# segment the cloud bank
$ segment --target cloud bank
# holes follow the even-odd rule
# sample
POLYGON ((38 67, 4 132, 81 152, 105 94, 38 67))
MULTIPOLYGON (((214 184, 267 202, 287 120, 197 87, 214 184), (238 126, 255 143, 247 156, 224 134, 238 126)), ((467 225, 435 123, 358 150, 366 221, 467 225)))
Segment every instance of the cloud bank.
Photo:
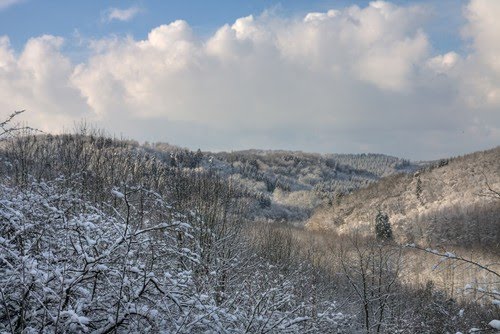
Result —
POLYGON ((337 8, 323 13, 310 13, 300 18, 290 18, 268 13, 240 18, 230 25, 224 25, 206 39, 198 36, 184 20, 153 28, 145 39, 111 38, 92 42, 92 54, 84 63, 73 64, 61 50, 63 39, 55 36, 41 36, 29 40, 20 55, 11 50, 8 37, 0 37, 0 110, 28 109, 32 125, 51 132, 70 127, 74 121, 84 118, 115 133, 142 140, 160 140, 201 149, 280 148, 327 152, 383 152, 417 159, 444 156, 490 147, 500 142, 500 47, 496 41, 500 40, 500 4, 494 0, 473 0, 463 9, 467 23, 461 32, 468 47, 466 55, 453 50, 437 55, 424 29, 430 14, 427 8, 419 6, 400 6, 381 1, 372 2, 366 7, 337 8))

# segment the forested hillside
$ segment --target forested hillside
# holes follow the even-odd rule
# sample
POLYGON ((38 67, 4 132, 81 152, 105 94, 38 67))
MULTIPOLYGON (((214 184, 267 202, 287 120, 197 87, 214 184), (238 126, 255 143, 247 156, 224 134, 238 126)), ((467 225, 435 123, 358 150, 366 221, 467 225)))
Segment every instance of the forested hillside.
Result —
MULTIPOLYGON (((440 196, 449 195, 454 188, 466 197, 448 197, 451 208, 478 193, 477 205, 492 219, 477 234, 491 245, 498 239, 493 221, 498 216, 491 189, 498 189, 498 149, 438 164, 416 172, 418 166, 407 161, 381 155, 326 155, 276 151, 250 151, 227 153, 194 152, 165 144, 140 145, 134 142, 109 138, 98 132, 83 129, 76 134, 48 135, 9 131, 0 146, 0 332, 22 333, 43 332, 120 333, 137 332, 194 333, 454 333, 475 328, 491 332, 490 320, 498 318, 496 268, 478 266, 498 256, 494 246, 487 257, 476 256, 464 275, 459 275, 460 259, 454 255, 443 261, 439 250, 417 251, 423 237, 396 220, 391 206, 408 198, 419 207, 434 209, 440 196), (336 213, 369 206, 370 201, 380 201, 380 209, 387 212, 393 225, 395 238, 376 238, 371 225, 376 213, 366 207, 367 223, 354 225, 345 215, 341 223, 336 223, 336 213), (320 208, 309 222, 309 227, 333 227, 319 233, 288 224, 308 217, 319 204, 320 208), (476 188, 462 178, 472 173, 476 188), (459 282, 472 282, 468 289, 458 286, 459 282), (416 243, 406 248, 398 239, 416 243), (436 271, 431 270, 433 261, 441 265, 436 271), (349 225, 366 228, 347 229, 349 225), (416 181, 421 189, 415 194, 416 181)), ((400 215, 414 212, 409 204, 400 215)), ((420 221, 431 225, 423 215, 420 221)))
POLYGON ((240 184, 259 200, 259 207, 253 213, 255 218, 261 220, 297 222, 301 223, 309 217, 313 209, 323 203, 331 203, 336 199, 356 189, 365 187, 384 176, 400 173, 406 173, 416 171, 422 164, 411 163, 407 160, 379 154, 362 154, 358 155, 338 154, 330 154, 326 155, 287 151, 265 151, 255 150, 215 153, 198 151, 194 152, 166 144, 158 143, 144 147, 155 154, 159 154, 172 166, 176 166, 211 170, 226 178, 240 184))
POLYGON ((500 243, 500 146, 493 149, 431 163, 412 174, 401 174, 388 176, 375 183, 344 196, 333 203, 318 207, 306 225, 306 229, 334 233, 343 238, 349 238, 353 235, 387 237, 420 252, 406 254, 407 285, 423 285, 431 283, 452 299, 480 300, 498 305, 498 290, 500 243), (430 256, 422 256, 421 251, 430 256))
POLYGON ((368 234, 372 233, 377 212, 382 211, 388 214, 395 237, 402 242, 422 242, 429 245, 448 245, 489 248, 497 253, 500 249, 500 202, 493 190, 500 189, 500 146, 494 149, 438 162, 428 166, 413 174, 401 174, 388 177, 363 189, 344 197, 332 205, 324 206, 317 210, 307 224, 310 229, 330 228, 340 233, 357 230, 368 234))

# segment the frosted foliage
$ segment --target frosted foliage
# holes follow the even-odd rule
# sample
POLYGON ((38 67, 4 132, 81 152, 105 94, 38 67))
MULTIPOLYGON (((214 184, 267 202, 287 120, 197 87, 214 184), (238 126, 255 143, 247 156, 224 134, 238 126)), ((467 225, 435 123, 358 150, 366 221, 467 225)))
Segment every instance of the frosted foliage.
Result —
MULTIPOLYGON (((176 266, 184 261, 196 262, 197 258, 190 250, 180 251, 177 247, 174 235, 189 233, 190 226, 172 218, 154 224, 146 222, 141 226, 131 224, 138 218, 133 211, 127 218, 118 213, 110 214, 79 199, 78 194, 60 187, 65 183, 57 181, 49 183, 33 183, 29 192, 2 186, 0 202, 1 237, 0 242, 0 284, 4 306, 0 312, 0 329, 30 332, 88 332, 104 333, 127 324, 128 328, 147 330, 181 328, 182 323, 194 322, 185 328, 196 328, 202 324, 196 318, 211 311, 210 301, 204 301, 193 297, 195 288, 191 272, 176 266), (168 263, 161 258, 171 258, 168 263)), ((166 208, 162 202, 156 202, 157 206, 166 208)), ((152 194, 150 200, 156 200, 152 194)))
MULTIPOLYGON (((117 332, 206 333, 240 333, 248 332, 297 333, 309 330, 322 331, 328 328, 349 328, 348 317, 337 313, 334 301, 312 306, 296 294, 294 277, 289 279, 271 272, 265 262, 255 260, 248 268, 239 264, 238 256, 224 257, 217 245, 221 240, 212 239, 213 257, 207 257, 207 249, 199 247, 204 238, 215 235, 194 211, 187 216, 177 213, 156 193, 137 187, 115 187, 109 191, 113 198, 110 203, 93 204, 82 199, 81 193, 75 190, 82 186, 76 179, 59 179, 49 182, 32 182, 26 189, 0 185, 0 285, 1 291, 0 332, 83 332, 102 333, 117 332), (311 317, 313 309, 322 311, 321 316, 311 317), (235 279, 219 280, 229 272, 235 279)), ((227 250, 231 243, 223 243, 227 250)))

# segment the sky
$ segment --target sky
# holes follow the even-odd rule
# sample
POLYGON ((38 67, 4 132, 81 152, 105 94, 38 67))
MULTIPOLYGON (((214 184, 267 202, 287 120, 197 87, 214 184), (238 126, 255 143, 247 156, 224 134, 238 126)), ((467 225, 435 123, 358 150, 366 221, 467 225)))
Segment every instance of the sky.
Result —
POLYGON ((151 142, 164 142, 194 149, 225 151, 253 148, 297 150, 326 153, 383 153, 416 160, 427 160, 458 155, 494 147, 500 143, 500 0, 346 1, 276 1, 272 0, 176 1, 70 1, 0 0, 0 120, 15 110, 26 109, 20 121, 46 132, 58 133, 71 131, 82 121, 107 131, 110 135, 151 142))

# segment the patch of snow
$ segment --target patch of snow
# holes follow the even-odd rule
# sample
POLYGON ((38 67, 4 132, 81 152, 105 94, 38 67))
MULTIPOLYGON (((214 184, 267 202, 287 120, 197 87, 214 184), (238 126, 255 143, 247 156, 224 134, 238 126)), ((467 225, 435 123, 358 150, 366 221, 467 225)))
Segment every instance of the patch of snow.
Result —
POLYGON ((497 330, 500 330, 500 320, 493 320, 491 321, 490 321, 488 325, 493 328, 497 330))
POLYGON ((447 252, 443 255, 449 258, 456 258, 456 255, 450 252, 447 252))
POLYGON ((125 197, 124 194, 115 189, 114 188, 111 192, 115 197, 120 198, 120 199, 125 197))

